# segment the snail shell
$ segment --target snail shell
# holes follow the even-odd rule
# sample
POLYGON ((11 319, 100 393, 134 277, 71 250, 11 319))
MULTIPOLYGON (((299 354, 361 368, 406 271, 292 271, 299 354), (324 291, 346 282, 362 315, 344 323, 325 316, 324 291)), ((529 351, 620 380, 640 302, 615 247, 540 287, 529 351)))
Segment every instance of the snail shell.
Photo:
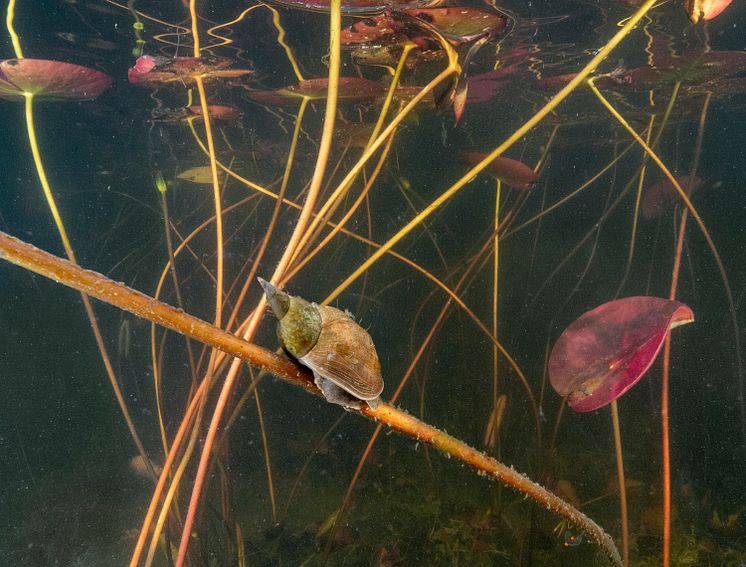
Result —
POLYGON ((278 335, 283 348, 292 356, 313 372, 316 383, 328 401, 348 407, 360 407, 360 401, 364 401, 374 410, 380 402, 380 395, 384 386, 379 361, 374 344, 369 334, 346 313, 331 306, 320 306, 284 292, 263 279, 259 278, 271 309, 278 320, 278 335))

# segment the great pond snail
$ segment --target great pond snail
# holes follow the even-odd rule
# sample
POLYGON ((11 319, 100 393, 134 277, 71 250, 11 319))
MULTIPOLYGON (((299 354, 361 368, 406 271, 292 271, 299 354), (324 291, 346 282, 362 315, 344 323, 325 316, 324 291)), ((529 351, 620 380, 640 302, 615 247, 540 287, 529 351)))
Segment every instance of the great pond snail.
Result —
POLYGON ((348 407, 359 408, 363 400, 374 410, 380 402, 380 395, 384 387, 379 360, 371 336, 345 312, 330 306, 322 306, 288 294, 263 279, 258 278, 265 292, 269 306, 278 320, 277 331, 281 345, 290 355, 312 371, 317 385, 327 401, 348 407))

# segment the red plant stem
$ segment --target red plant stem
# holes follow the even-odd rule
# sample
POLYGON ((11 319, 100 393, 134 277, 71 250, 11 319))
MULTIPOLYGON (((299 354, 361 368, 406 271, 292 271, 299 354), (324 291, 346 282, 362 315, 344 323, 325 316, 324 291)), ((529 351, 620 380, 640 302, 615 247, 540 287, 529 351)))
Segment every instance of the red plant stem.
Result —
MULTIPOLYGON (((32 246, 0 231, 0 258, 108 303, 124 310, 200 341, 297 385, 316 395, 321 395, 309 371, 291 360, 279 356, 268 350, 243 340, 206 322, 105 277, 101 274, 85 269, 32 246)), ((612 564, 622 566, 621 557, 612 540, 599 525, 568 503, 513 469, 485 455, 455 438, 388 404, 383 403, 374 411, 366 406, 359 410, 350 410, 432 446, 476 469, 478 474, 490 477, 514 489, 570 522, 600 545, 612 564)))
MULTIPOLYGON (((670 347, 670 332, 665 339, 662 378, 661 412, 662 428, 663 519, 663 567, 669 567, 670 559, 670 549, 671 491, 670 468, 670 449, 668 400, 670 347)), ((689 211, 688 206, 682 212, 677 241, 672 276, 669 299, 674 300, 676 296, 684 238, 689 211)), ((691 191, 695 179, 701 152, 705 122, 708 109, 712 94, 708 93, 705 98, 700 118, 698 132, 687 190, 691 191)))
MULTIPOLYGON (((671 495, 670 464, 669 412, 669 387, 670 332, 665 339, 664 348, 662 378, 661 411, 662 431, 662 464, 663 486, 663 567, 669 567, 670 557, 670 543, 671 495)), ((669 299, 675 299, 682 252, 684 235, 688 216, 688 209, 685 209, 682 214, 677 241, 669 299)))
POLYGON ((620 515, 622 538, 622 550, 624 567, 629 567, 629 531, 628 512, 626 490, 626 485, 623 456, 620 424, 617 399, 611 402, 611 411, 615 444, 617 468, 617 472, 619 487, 620 515))

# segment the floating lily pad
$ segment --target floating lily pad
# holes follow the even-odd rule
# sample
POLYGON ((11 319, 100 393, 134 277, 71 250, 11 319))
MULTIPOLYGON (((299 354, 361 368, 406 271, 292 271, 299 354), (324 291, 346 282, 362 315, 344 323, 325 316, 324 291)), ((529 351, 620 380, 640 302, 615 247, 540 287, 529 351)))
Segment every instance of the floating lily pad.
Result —
POLYGON ((408 15, 431 25, 451 41, 469 42, 481 37, 495 37, 505 30, 509 18, 503 14, 478 8, 462 7, 428 8, 409 8, 402 11, 408 15))
MULTIPOLYGON (((341 7, 342 14, 349 15, 354 15, 377 14, 389 9, 400 10, 409 7, 434 6, 442 4, 444 0, 417 0, 409 2, 403 2, 396 0, 342 0, 341 7)), ((289 8, 323 12, 328 13, 330 10, 330 0, 271 0, 272 4, 277 4, 289 8)))
POLYGON ((693 311, 683 303, 661 298, 642 296, 635 296, 608 302, 584 314, 570 325, 561 335, 555 344, 549 357, 548 370, 552 386, 562 396, 567 396, 567 404, 577 412, 586 412, 598 409, 617 399, 638 382, 653 363, 659 352, 670 329, 694 321, 693 311))
MULTIPOLYGON (((539 177, 532 168, 522 162, 502 156, 498 156, 483 170, 495 178, 500 180, 515 189, 522 190, 530 190, 535 184, 539 177)), ((463 152, 460 157, 466 163, 473 166, 482 161, 489 154, 478 152, 463 152)))
MULTIPOLYGON (((326 99, 328 89, 328 78, 318 78, 301 81, 297 84, 273 90, 261 90, 247 89, 248 96, 255 101, 263 104, 281 106, 296 104, 304 97, 314 100, 326 99)), ((342 102, 350 102, 371 100, 384 94, 386 90, 382 84, 370 80, 354 77, 339 77, 338 100, 342 102)))
POLYGON ((206 58, 182 57, 171 58, 158 56, 143 55, 137 59, 134 66, 128 70, 128 79, 130 83, 147 85, 156 84, 165 84, 173 82, 189 82, 198 76, 205 80, 235 78, 251 74, 253 70, 243 69, 228 69, 232 62, 228 59, 214 57, 206 58))
POLYGON ((8 59, 0 62, 0 98, 12 100, 22 98, 27 94, 32 94, 37 98, 72 101, 96 98, 112 85, 113 79, 104 73, 79 65, 57 61, 26 58, 22 59, 8 59))

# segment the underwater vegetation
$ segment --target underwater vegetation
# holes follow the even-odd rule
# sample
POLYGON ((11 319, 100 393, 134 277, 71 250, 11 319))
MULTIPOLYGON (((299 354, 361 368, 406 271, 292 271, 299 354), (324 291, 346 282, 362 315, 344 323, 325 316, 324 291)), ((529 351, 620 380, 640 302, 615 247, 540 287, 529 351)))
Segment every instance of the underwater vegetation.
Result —
POLYGON ((745 565, 746 407, 742 344, 746 267, 743 254, 746 164, 746 54, 737 39, 744 9, 725 0, 521 3, 367 0, 275 0, 265 3, 194 0, 59 0, 48 3, 7 0, 0 68, 0 104, 8 163, 0 175, 1 374, 5 377, 0 439, 4 454, 0 554, 16 565, 609 565, 745 565))

